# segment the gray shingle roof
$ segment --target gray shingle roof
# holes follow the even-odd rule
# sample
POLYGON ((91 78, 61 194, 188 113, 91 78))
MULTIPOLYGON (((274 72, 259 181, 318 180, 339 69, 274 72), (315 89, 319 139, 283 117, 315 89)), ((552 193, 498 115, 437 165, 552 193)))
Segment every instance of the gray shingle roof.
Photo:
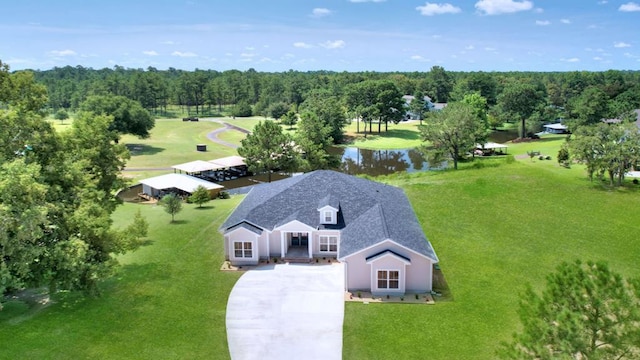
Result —
POLYGON ((270 231, 277 227, 295 219, 313 228, 322 228, 318 211, 318 204, 339 202, 340 215, 344 221, 341 237, 339 258, 345 257, 387 239, 390 239, 437 262, 436 254, 425 236, 412 208, 402 189, 330 170, 319 170, 271 183, 255 186, 242 202, 220 227, 220 231, 224 231, 244 221, 270 231))

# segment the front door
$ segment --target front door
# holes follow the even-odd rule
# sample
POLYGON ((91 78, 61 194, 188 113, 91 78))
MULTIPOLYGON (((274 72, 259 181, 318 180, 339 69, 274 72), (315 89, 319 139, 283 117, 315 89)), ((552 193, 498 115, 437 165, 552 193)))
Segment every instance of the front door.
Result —
POLYGON ((291 246, 308 246, 308 233, 292 233, 291 244, 291 246))

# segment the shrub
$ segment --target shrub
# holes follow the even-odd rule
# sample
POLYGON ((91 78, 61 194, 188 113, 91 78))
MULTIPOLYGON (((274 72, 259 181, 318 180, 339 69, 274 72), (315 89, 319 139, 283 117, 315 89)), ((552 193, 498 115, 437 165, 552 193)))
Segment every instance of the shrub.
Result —
POLYGON ((511 164, 515 162, 515 157, 512 155, 507 155, 505 158, 505 163, 507 164, 511 164))
POLYGON ((540 159, 538 160, 543 160, 546 158, 542 155, 541 154, 538 158, 540 159))
POLYGON ((551 160, 552 159, 551 156, 548 155, 544 158, 547 160, 551 160))
POLYGON ((219 198, 222 199, 228 199, 230 198, 230 194, 226 191, 221 191, 219 194, 219 198))

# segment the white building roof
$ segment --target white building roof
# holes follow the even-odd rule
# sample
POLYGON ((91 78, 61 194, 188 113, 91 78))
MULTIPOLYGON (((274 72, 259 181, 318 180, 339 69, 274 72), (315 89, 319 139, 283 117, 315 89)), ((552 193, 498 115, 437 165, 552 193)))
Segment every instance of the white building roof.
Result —
POLYGON ((567 130, 567 126, 559 123, 556 123, 552 124, 547 124, 543 125, 543 127, 556 130, 567 130))
POLYGON ((204 186, 207 190, 220 189, 224 186, 191 176, 183 174, 167 174, 146 179, 140 180, 141 183, 155 189, 161 190, 165 189, 176 188, 191 193, 200 185, 204 186))
POLYGON ((246 163, 244 162, 244 158, 240 156, 231 156, 227 157, 211 160, 208 162, 219 166, 219 168, 225 168, 241 166, 246 166, 246 163))
MULTIPOLYGON (((508 146, 506 145, 493 142, 488 142, 484 144, 484 150, 485 149, 492 149, 507 148, 508 146)), ((479 148, 483 148, 480 144, 477 144, 476 147, 479 148)))
POLYGON ((208 171, 218 169, 223 167, 210 162, 199 160, 195 160, 197 161, 193 161, 186 163, 180 164, 172 166, 171 168, 183 171, 187 173, 194 173, 208 171))

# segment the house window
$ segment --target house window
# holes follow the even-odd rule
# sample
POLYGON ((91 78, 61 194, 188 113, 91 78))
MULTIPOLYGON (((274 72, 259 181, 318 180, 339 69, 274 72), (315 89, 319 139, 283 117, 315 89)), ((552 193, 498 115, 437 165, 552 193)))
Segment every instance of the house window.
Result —
POLYGON ((337 237, 335 236, 320 236, 320 252, 337 252, 337 237))
POLYGON ((252 247, 252 243, 250 242, 234 242, 234 256, 237 258, 252 258, 252 252, 253 254, 252 247))
POLYGON ((377 285, 378 289, 399 289, 399 271, 395 270, 377 270, 377 285))
POLYGON ((327 223, 331 223, 333 222, 333 218, 332 213, 331 211, 325 211, 324 214, 324 222, 327 223))

